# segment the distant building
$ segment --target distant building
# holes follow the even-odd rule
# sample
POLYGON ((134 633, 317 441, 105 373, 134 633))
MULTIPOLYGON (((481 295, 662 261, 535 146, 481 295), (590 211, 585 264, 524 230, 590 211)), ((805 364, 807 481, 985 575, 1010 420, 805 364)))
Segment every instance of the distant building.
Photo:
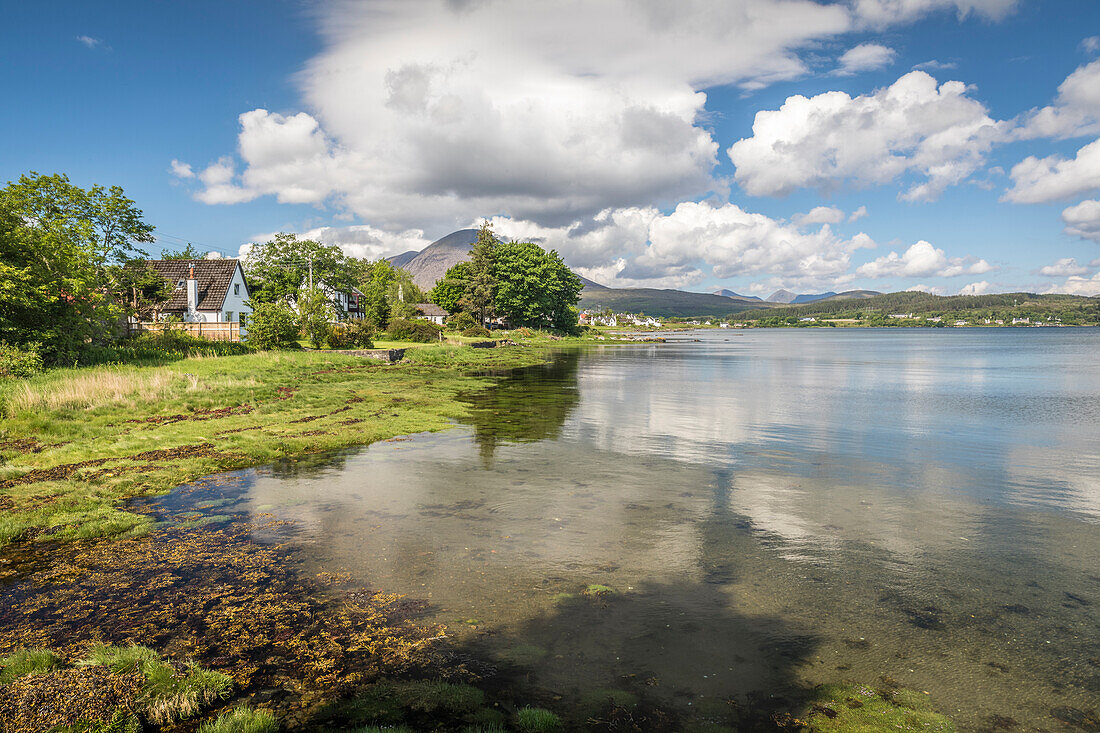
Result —
POLYGON ((911 319, 915 316, 912 312, 907 314, 889 314, 888 317, 892 319, 911 319))
POLYGON ((438 305, 431 303, 417 303, 415 307, 417 314, 416 318, 430 321, 438 325, 443 325, 445 320, 450 314, 450 313, 438 305))
POLYGON ((1024 325, 1030 325, 1030 318, 1012 318, 1012 324, 1015 325, 1021 324, 1024 325))
POLYGON ((816 318, 814 317, 805 317, 799 319, 799 322, 808 323, 812 323, 816 322, 816 318))

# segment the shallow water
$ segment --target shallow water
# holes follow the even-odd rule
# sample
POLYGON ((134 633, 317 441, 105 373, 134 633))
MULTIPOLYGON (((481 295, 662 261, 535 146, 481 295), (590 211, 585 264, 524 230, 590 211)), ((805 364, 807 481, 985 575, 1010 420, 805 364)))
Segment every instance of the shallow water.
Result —
POLYGON ((236 509, 294 521, 276 536, 304 547, 314 570, 346 571, 363 584, 431 600, 433 617, 450 625, 455 643, 497 659, 504 671, 570 703, 599 688, 640 690, 684 716, 718 720, 726 700, 783 695, 827 681, 893 682, 922 691, 966 729, 986 729, 995 716, 1015 719, 1020 729, 1064 730, 1080 710, 1100 708, 1100 330, 809 330, 695 332, 662 345, 561 353, 552 365, 518 372, 472 400, 476 410, 467 424, 448 432, 381 443, 359 451, 239 474, 236 509), (590 583, 612 587, 616 594, 597 603, 576 600, 590 583))

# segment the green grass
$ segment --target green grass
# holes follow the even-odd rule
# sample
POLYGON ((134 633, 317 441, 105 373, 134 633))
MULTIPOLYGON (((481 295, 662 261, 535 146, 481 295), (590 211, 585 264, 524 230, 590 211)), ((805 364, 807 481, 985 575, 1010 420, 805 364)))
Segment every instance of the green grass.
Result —
POLYGON ((552 733, 562 730, 562 723, 559 717, 549 710, 527 706, 518 711, 516 715, 516 727, 523 733, 552 733))
POLYGON ((97 644, 90 649, 87 657, 78 663, 87 666, 103 666, 117 674, 140 672, 145 678, 141 698, 144 716, 151 722, 161 725, 188 718, 214 703, 229 696, 233 688, 233 679, 223 673, 204 669, 192 663, 183 673, 163 660, 154 650, 138 645, 119 647, 97 644))
POLYGON ((29 534, 43 541, 138 535, 152 528, 151 518, 122 510, 126 498, 159 493, 208 474, 269 463, 306 454, 362 445, 405 434, 446 429, 470 407, 456 397, 490 384, 478 374, 544 362, 541 350, 518 348, 476 349, 452 346, 424 346, 396 365, 330 352, 273 352, 234 356, 190 358, 159 366, 116 365, 54 370, 26 381, 0 383, 0 546, 29 534), (36 440, 33 449, 19 448, 12 440, 36 440), (153 453, 187 447, 184 453, 153 453))
POLYGON ((600 584, 589 584, 584 591, 584 595, 589 597, 596 598, 612 595, 616 592, 614 589, 608 586, 600 584))
POLYGON ((279 726, 273 715, 266 711, 253 710, 247 707, 239 707, 232 711, 221 715, 216 720, 203 723, 199 729, 199 733, 274 733, 278 730, 279 726))
POLYGON ((926 695, 912 690, 880 691, 861 685, 844 684, 840 685, 826 685, 819 689, 807 721, 809 729, 818 733, 875 733, 883 731, 922 731, 926 733, 954 733, 956 729, 952 721, 934 711, 926 695))
POLYGON ((61 658, 50 650, 37 648, 22 649, 0 659, 0 684, 6 684, 25 675, 47 673, 56 669, 61 665, 61 658))

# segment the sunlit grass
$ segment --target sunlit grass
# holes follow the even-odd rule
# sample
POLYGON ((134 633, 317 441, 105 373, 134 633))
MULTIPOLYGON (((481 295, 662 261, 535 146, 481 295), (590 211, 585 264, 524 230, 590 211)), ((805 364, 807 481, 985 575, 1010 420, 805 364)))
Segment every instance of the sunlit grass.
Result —
POLYGON ((61 661, 58 655, 47 649, 32 648, 18 650, 7 656, 0 659, 0 684, 7 684, 14 680, 29 674, 40 674, 49 672, 59 667, 61 661))

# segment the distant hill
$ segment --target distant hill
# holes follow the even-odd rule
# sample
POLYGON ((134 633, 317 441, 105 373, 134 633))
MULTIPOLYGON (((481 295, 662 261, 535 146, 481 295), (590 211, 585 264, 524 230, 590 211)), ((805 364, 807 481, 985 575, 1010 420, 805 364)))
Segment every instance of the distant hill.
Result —
POLYGON ((771 294, 765 299, 767 302, 787 304, 792 303, 798 296, 794 293, 790 291, 781 289, 771 294))
POLYGON ((472 229, 457 230, 434 242, 419 252, 406 252, 387 259, 391 264, 408 271, 417 286, 426 291, 432 288, 452 266, 467 259, 477 239, 478 230, 472 229))
POLYGON ((884 294, 878 291, 864 290, 851 290, 829 296, 821 299, 830 301, 841 300, 863 299, 872 298, 884 294))
POLYGON ((585 289, 596 291, 610 290, 609 286, 602 285, 577 274, 585 289))
POLYGON ((746 296, 727 289, 719 289, 712 292, 714 295, 741 300, 754 301, 762 302, 760 298, 756 296, 746 296))
POLYGON ((750 309, 768 307, 762 301, 747 299, 739 300, 729 297, 704 293, 697 293, 667 289, 635 288, 601 288, 595 289, 586 287, 582 292, 578 307, 593 309, 609 308, 617 312, 643 313, 659 317, 722 316, 750 309))

